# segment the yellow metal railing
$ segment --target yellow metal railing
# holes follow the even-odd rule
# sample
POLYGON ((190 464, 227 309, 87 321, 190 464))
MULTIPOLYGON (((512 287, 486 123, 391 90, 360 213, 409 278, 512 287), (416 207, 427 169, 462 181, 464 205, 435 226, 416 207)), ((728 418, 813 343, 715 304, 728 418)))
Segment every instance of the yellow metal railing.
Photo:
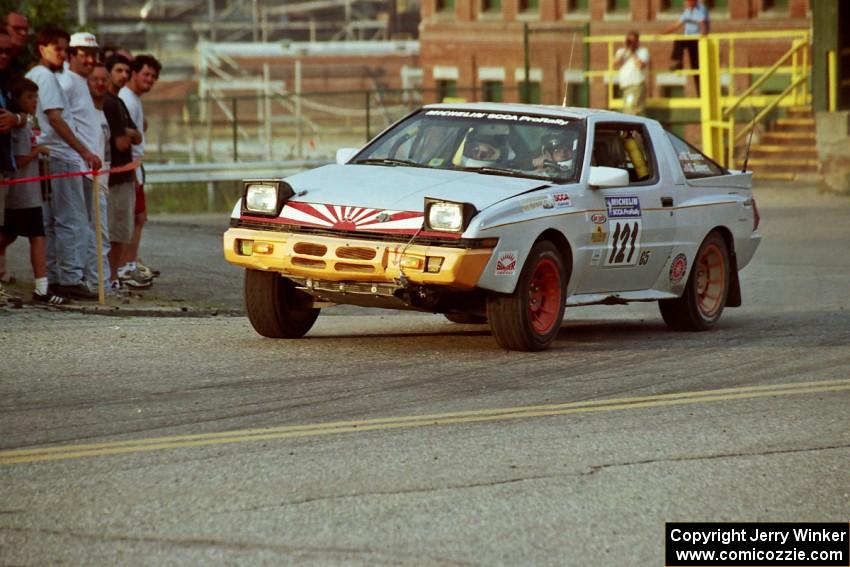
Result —
MULTIPOLYGON (((664 35, 642 35, 640 41, 643 46, 686 39, 700 41, 700 70, 686 69, 671 71, 651 60, 648 70, 647 108, 666 109, 701 109, 703 150, 712 157, 729 165, 734 164, 734 144, 775 108, 809 105, 812 97, 808 80, 811 74, 809 51, 811 41, 810 30, 777 30, 766 32, 713 33, 706 36, 664 35), (654 95, 652 86, 660 76, 687 76, 700 76, 700 97, 670 97, 654 95), (736 60, 744 50, 758 49, 764 40, 789 42, 790 48, 771 66, 736 66, 736 60), (741 133, 735 133, 734 111, 742 107, 762 109, 741 133), (786 76, 789 84, 780 95, 759 93, 760 89, 771 77, 786 76), (749 86, 740 94, 736 94, 736 79, 742 75, 749 86), (760 76, 754 81, 749 81, 754 74, 760 76), (727 135, 721 138, 721 131, 727 135), (723 147, 728 143, 728 151, 723 147)), ((587 78, 601 78, 607 81, 608 109, 623 109, 623 99, 616 96, 615 84, 618 71, 613 65, 616 49, 623 44, 623 35, 585 37, 586 44, 604 44, 607 48, 607 68, 586 71, 587 78)))
POLYGON ((726 128, 728 135, 728 150, 727 165, 735 164, 735 149, 736 145, 790 95, 794 94, 790 101, 792 105, 806 104, 809 100, 807 89, 809 75, 807 68, 808 43, 802 40, 796 39, 789 50, 742 94, 723 110, 723 118, 729 122, 726 128), (795 63, 792 67, 791 82, 774 100, 760 110, 742 130, 735 132, 735 110, 751 97, 762 84, 775 75, 777 71, 789 58, 795 63))

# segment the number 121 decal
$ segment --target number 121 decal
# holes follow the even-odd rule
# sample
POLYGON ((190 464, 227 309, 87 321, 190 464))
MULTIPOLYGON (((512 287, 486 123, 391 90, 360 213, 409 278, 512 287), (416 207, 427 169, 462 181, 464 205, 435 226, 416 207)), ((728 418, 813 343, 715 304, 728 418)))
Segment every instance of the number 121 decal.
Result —
POLYGON ((605 266, 625 266, 636 265, 640 256, 641 219, 636 219, 611 221, 606 255, 604 263, 605 266))

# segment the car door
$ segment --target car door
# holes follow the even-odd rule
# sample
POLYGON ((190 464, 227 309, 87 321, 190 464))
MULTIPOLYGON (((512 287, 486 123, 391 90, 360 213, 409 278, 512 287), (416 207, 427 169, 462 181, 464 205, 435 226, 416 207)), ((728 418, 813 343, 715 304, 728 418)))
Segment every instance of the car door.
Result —
POLYGON ((594 128, 593 138, 588 147, 592 152, 591 165, 621 168, 629 172, 629 183, 622 187, 587 189, 586 194, 589 203, 587 244, 591 248, 590 265, 585 268, 577 292, 582 293, 594 293, 644 290, 652 287, 664 266, 672 248, 676 227, 671 184, 665 182, 646 125, 638 123, 598 122, 594 128))

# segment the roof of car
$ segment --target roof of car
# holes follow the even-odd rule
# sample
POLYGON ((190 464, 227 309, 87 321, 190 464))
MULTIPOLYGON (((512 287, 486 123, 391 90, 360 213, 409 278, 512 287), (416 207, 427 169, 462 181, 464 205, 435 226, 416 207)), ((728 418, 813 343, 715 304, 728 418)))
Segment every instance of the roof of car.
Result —
POLYGON ((425 108, 432 109, 459 110, 494 112, 529 113, 573 119, 585 119, 591 116, 597 116, 601 114, 606 114, 634 118, 634 117, 607 110, 578 107, 568 107, 552 105, 545 105, 510 103, 498 103, 458 102, 456 103, 442 103, 425 105, 425 108))

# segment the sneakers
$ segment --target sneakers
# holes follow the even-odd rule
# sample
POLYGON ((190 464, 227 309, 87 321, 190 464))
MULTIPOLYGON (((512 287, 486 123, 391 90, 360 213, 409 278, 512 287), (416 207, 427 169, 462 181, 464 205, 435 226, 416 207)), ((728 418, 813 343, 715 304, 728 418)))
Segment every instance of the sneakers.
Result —
POLYGON ((90 291, 82 282, 74 285, 69 285, 53 284, 49 289, 50 294, 79 299, 88 300, 98 300, 98 293, 90 291))
POLYGON ((52 305, 56 306, 61 305, 66 305, 72 302, 71 300, 61 296, 53 294, 49 292, 46 294, 40 294, 34 291, 33 293, 32 299, 34 303, 38 303, 52 305))
POLYGON ((137 269, 144 279, 152 279, 157 277, 160 275, 160 271, 156 269, 152 269, 141 262, 137 259, 136 264, 137 269))
POLYGON ((143 274, 136 268, 135 270, 123 273, 123 274, 119 272, 119 281, 125 286, 136 289, 145 289, 152 286, 152 278, 145 278, 143 274))
POLYGON ((15 307, 20 307, 21 303, 21 299, 18 297, 9 293, 0 285, 0 306, 9 305, 15 307))
POLYGON ((108 294, 115 297, 124 297, 129 296, 130 290, 119 280, 114 280, 110 282, 107 291, 108 294))

